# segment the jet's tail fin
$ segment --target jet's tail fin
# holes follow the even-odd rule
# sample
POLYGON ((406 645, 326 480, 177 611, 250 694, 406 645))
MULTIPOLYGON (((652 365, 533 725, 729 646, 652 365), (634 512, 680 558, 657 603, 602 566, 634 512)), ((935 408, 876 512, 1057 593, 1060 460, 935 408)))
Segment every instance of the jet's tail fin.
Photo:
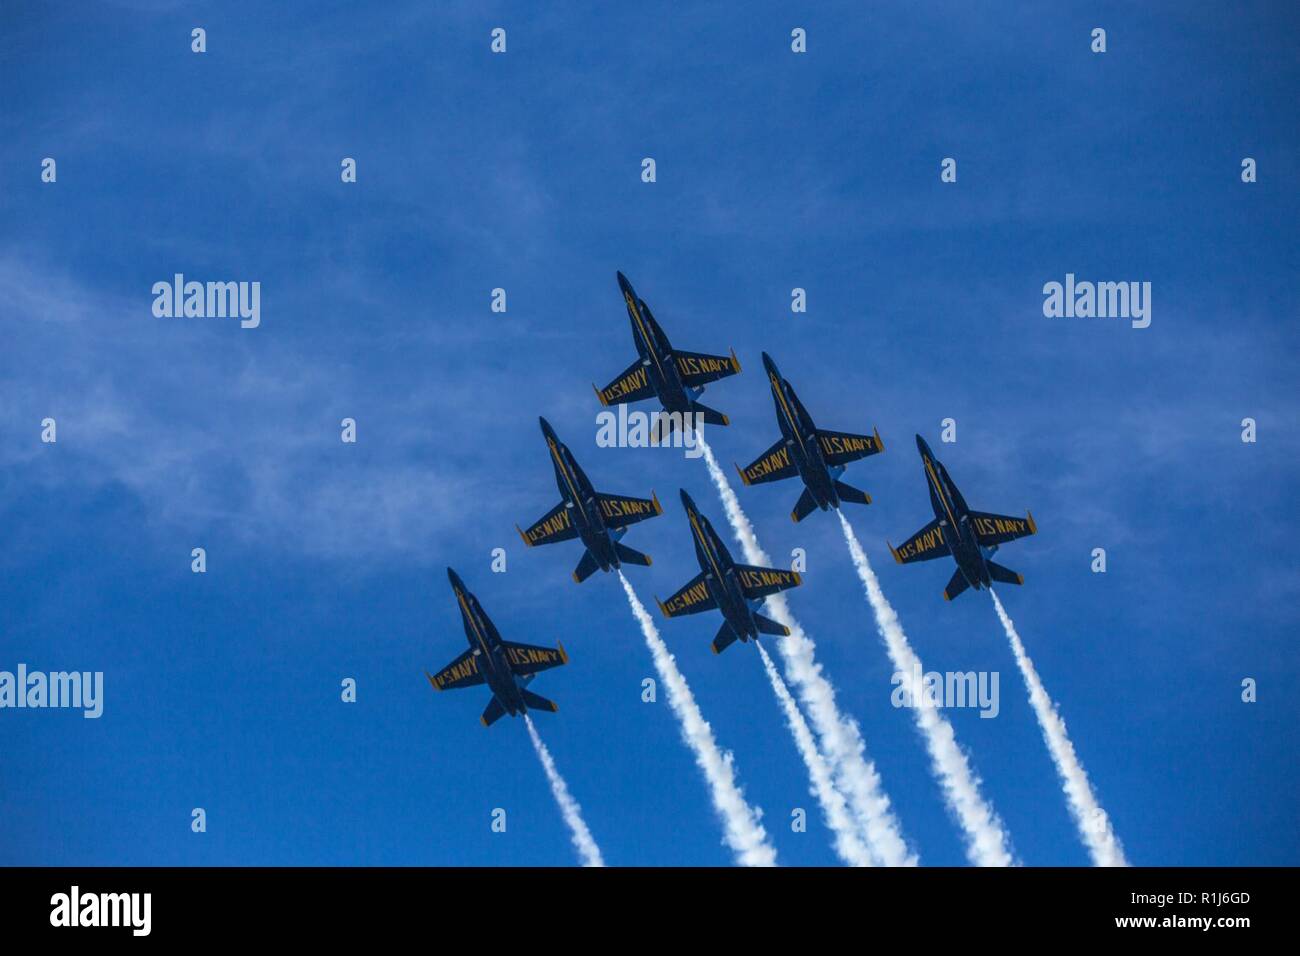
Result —
POLYGON ((714 654, 719 654, 734 642, 737 638, 737 634, 725 620, 711 645, 714 654))
POLYGON ((944 596, 945 600, 951 601, 969 587, 969 582, 959 568, 953 575, 950 581, 944 590, 944 596))
POLYGON ((704 423, 712 425, 729 426, 729 419, 727 415, 706 406, 698 402, 692 402, 692 411, 701 416, 704 423))
POLYGON ((481 723, 486 727, 490 726, 500 718, 505 715, 505 709, 498 698, 494 697, 484 711, 481 717, 481 723))
POLYGON ((786 626, 765 617, 756 613, 753 616, 755 623, 760 633, 778 636, 788 636, 791 632, 786 626))
POLYGON ((869 494, 851 486, 840 480, 835 480, 834 484, 837 493, 841 501, 845 502, 869 505, 872 500, 869 494))
POLYGON ((527 707, 532 710, 536 710, 554 712, 558 711, 558 705, 553 702, 533 692, 526 689, 521 689, 520 693, 527 707))
POLYGON ((586 550, 582 558, 573 573, 573 578, 575 582, 580 584, 593 574, 599 567, 598 563, 594 555, 590 550, 586 550))
POLYGON ((650 556, 615 541, 615 550, 620 562, 643 566, 649 566, 653 563, 650 556))
POLYGON ((1023 585, 1024 581, 1023 576, 1017 572, 986 559, 985 565, 993 581, 1009 584, 1023 585))
POLYGON ((816 502, 809 490, 805 488, 798 500, 791 514, 791 518, 793 522, 797 523, 801 521, 818 508, 816 502))

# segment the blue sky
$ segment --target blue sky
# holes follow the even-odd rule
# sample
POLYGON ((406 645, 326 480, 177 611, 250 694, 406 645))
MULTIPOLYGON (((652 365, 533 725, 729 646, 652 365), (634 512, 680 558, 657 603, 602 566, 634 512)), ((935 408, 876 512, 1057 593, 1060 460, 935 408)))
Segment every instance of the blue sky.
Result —
MULTIPOLYGON (((823 428, 881 432, 888 450, 848 472, 876 503, 847 512, 927 668, 1000 672, 1001 713, 947 712, 1025 864, 1086 864, 1012 657, 985 595, 942 601, 949 566, 896 567, 886 551, 931 516, 912 434, 928 438, 976 509, 1035 513, 1040 533, 1001 552, 1027 583, 1002 593, 1132 862, 1143 864, 1297 864, 1297 795, 1297 369, 1296 14, 1287 4, 957 4, 700 5, 488 4, 320 5, 308 13, 261 4, 14 4, 0 42, 0 288, 6 344, 0 354, 0 669, 103 670, 105 714, 1 710, 0 864, 569 864, 574 853, 520 722, 480 727, 484 690, 434 696, 422 676, 462 651, 464 639, 443 568, 456 566, 509 640, 566 644, 573 662, 534 685, 562 707, 537 721, 610 864, 728 864, 720 828, 667 704, 640 701, 650 657, 612 576, 572 585, 577 545, 525 551, 514 532, 557 500, 535 418, 546 414, 601 490, 662 497, 667 513, 628 534, 656 563, 628 573, 644 600, 669 594, 697 570, 675 490, 685 486, 721 529, 726 524, 702 463, 670 450, 598 449, 592 390, 625 368, 634 353, 613 273, 624 270, 680 348, 738 354, 746 370, 707 393, 734 423, 710 434, 722 460, 751 461, 778 434, 758 355, 770 351, 823 428), (150 286, 175 274, 262 282, 262 324, 153 317, 150 286), (1065 277, 1152 282, 1153 324, 1043 317, 1042 285, 1065 277), (343 416, 358 421, 357 445, 338 441, 343 416), (359 182, 339 182, 342 157, 357 158, 359 182), (509 31, 504 57, 487 49, 495 26, 509 31), (789 52, 793 27, 808 30, 808 54, 789 52), (208 53, 190 53, 192 27, 207 28, 208 53), (190 833, 191 808, 207 809, 208 833, 190 833), (342 678, 358 680, 358 703, 339 702, 342 678), (43 157, 58 160, 58 183, 39 182, 43 157), (1088 52, 1094 26, 1106 28, 1108 53, 1088 52), (808 313, 790 313, 794 286, 808 289, 808 313), (58 444, 39 442, 44 417, 58 420, 58 444), (1107 574, 1089 572, 1092 548, 1107 549, 1107 574), (190 573, 190 548, 202 546, 209 572, 190 573), (958 442, 938 443, 945 417, 958 420, 958 442), (940 183, 939 163, 956 157, 958 182, 940 183), (508 290, 508 313, 488 311, 496 286, 508 290), (1258 160, 1259 182, 1239 181, 1245 156, 1258 160), (1258 703, 1240 702, 1244 677, 1258 680, 1258 703), (657 183, 639 181, 644 156, 657 159, 657 183), (508 550, 508 572, 489 571, 494 547, 508 550), (1240 442, 1245 416, 1258 420, 1258 442, 1240 442), (495 807, 507 809, 507 834, 488 829, 495 807)), ((768 552, 808 551, 805 585, 789 596, 848 712, 858 720, 907 837, 927 865, 965 862, 909 715, 890 706, 891 671, 833 517, 789 523, 796 483, 740 490, 768 552)), ((802 767, 752 647, 709 653, 716 620, 692 617, 660 626, 786 864, 836 863, 802 767), (791 808, 809 810, 808 832, 790 832, 791 808)))

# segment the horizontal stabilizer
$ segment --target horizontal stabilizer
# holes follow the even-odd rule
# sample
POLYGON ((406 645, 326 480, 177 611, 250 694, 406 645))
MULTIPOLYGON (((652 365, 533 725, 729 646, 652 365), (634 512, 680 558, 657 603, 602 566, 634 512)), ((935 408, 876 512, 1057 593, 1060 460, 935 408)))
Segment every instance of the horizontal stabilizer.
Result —
POLYGON ((701 416, 704 423, 712 425, 729 426, 729 418, 724 414, 695 401, 692 405, 692 411, 701 416))
POLYGON ((992 580, 1003 583, 1019 585, 1023 585, 1024 581, 1023 576, 1012 570, 986 559, 985 565, 992 580))
POLYGON ((946 600, 951 601, 969 587, 969 583, 959 568, 953 575, 950 581, 944 591, 944 596, 946 600))
POLYGON ((801 521, 814 511, 818 507, 814 498, 809 490, 805 488, 798 500, 791 514, 792 521, 796 523, 801 521))
POLYGON ((869 494, 853 487, 840 480, 836 480, 834 483, 836 491, 841 501, 845 502, 869 505, 872 499, 869 494))
POLYGON ((599 567, 597 560, 590 550, 586 550, 582 558, 573 572, 573 578, 576 583, 581 583, 593 574, 599 567))
POLYGON ((755 613, 753 618, 760 633, 778 636, 789 636, 791 632, 787 627, 763 616, 759 614, 755 613))
POLYGON ((653 563, 649 555, 635 550, 625 545, 615 542, 615 550, 620 562, 636 565, 645 566, 649 566, 653 563))
POLYGON ((505 715, 505 709, 498 698, 494 697, 481 715, 481 722, 485 727, 490 726, 500 718, 505 715))
POLYGON ((736 632, 731 628, 730 624, 724 621, 711 646, 714 654, 719 654, 734 642, 737 638, 736 632))
POLYGON ((551 701, 537 694, 526 689, 521 689, 520 693, 526 705, 530 710, 534 710, 554 712, 558 711, 558 705, 551 701))

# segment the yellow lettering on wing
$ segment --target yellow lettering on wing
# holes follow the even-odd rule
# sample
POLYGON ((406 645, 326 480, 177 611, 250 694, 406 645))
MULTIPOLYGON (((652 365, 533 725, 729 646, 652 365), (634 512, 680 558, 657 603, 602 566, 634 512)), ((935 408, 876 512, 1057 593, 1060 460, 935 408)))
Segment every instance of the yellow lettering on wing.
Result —
POLYGON ((559 659, 559 651, 545 648, 528 648, 511 646, 507 648, 509 660, 514 665, 541 664, 553 663, 559 659))
POLYGON ((618 398, 633 393, 647 385, 647 372, 644 367, 640 367, 609 386, 602 394, 607 403, 615 403, 618 398))
POLYGON ((708 356, 687 356, 677 355, 678 368, 681 373, 688 376, 707 374, 715 374, 730 370, 732 366, 729 358, 719 358, 708 356))
POLYGON ((781 448, 748 467, 745 472, 745 477, 748 482, 760 481, 765 476, 781 471, 790 466, 789 448, 782 446, 781 448))
POLYGON ((759 589, 772 586, 779 587, 784 585, 791 580, 789 573, 772 569, 762 569, 758 570, 742 570, 739 575, 742 585, 748 589, 759 589))
POLYGON ((874 438, 870 436, 838 435, 820 435, 823 451, 829 455, 854 454, 864 455, 869 454, 874 450, 874 438))
POLYGON ((708 590, 705 582, 701 581, 671 598, 665 605, 671 614, 694 606, 708 598, 708 590))
POLYGON ((634 499, 600 498, 602 512, 606 518, 639 516, 654 512, 653 502, 646 500, 634 499))
POLYGON ((536 543, 546 539, 569 528, 571 520, 568 508, 564 508, 552 516, 539 522, 526 532, 529 542, 536 543))
POLYGON ((434 679, 440 689, 448 685, 476 674, 477 670, 477 658, 471 655, 464 660, 450 665, 437 675, 434 679))
POLYGON ((943 534, 941 528, 937 527, 918 535, 897 550, 899 555, 904 558, 917 556, 927 553, 943 544, 943 534))

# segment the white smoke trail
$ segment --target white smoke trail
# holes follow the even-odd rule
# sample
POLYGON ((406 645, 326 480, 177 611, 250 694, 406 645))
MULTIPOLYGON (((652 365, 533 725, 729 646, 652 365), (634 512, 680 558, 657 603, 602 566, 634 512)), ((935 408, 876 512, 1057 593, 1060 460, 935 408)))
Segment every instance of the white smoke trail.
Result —
POLYGON ((776 866, 776 854, 759 819, 760 814, 748 804, 736 782, 732 754, 720 750, 709 724, 703 717, 684 677, 677 667, 674 657, 663 642, 653 621, 621 571, 619 577, 634 615, 637 619, 661 680, 667 689, 669 703, 680 723, 683 738, 694 753, 697 764, 705 775, 714 805, 724 824, 724 841, 735 852, 738 862, 748 866, 776 866))
MULTIPOLYGON (((836 785, 846 797, 860 829, 877 862, 887 866, 917 865, 917 857, 907 846, 873 763, 866 758, 863 738, 856 722, 838 711, 834 689, 815 659, 815 646, 790 613, 783 594, 777 593, 765 599, 772 616, 792 632, 778 643, 787 673, 819 736, 823 752, 834 773, 836 785)), ((752 528, 711 449, 702 436, 698 439, 710 474, 722 500, 727 516, 748 563, 771 566, 771 560, 759 545, 752 528)))
POLYGON ((1000 820, 980 794, 980 782, 971 769, 965 753, 957 743, 951 724, 935 707, 924 687, 921 662, 908 641, 896 613, 883 594, 873 570, 848 520, 836 510, 853 564, 863 584, 880 633, 896 673, 902 678, 916 723, 928 750, 933 770, 941 785, 946 804, 957 820, 965 836, 967 856, 971 863, 981 866, 1009 866, 1013 864, 1008 838, 1000 820))
POLYGON ((799 751, 807 767, 812 785, 811 791, 820 803, 828 826, 834 834, 836 852, 846 863, 856 866, 872 866, 873 862, 868 848, 859 836, 843 795, 834 787, 829 766, 817 747, 811 730, 772 660, 761 643, 755 641, 770 682, 783 710, 799 751))
POLYGON ((1128 866, 1121 844, 1111 828, 1109 818, 1095 797, 1088 778, 1075 752, 1064 722, 1046 691, 1009 617, 995 592, 990 589, 990 594, 1029 692, 1029 699, 1038 720, 1045 741, 1062 782, 1070 810, 1080 834, 1096 866, 1128 866))
POLYGON ((564 779, 560 774, 548 749, 541 739, 529 715, 525 713, 524 718, 533 745, 548 778, 553 795, 571 832, 571 839, 585 867, 604 867, 604 862, 600 851, 582 816, 581 807, 571 795, 564 779))

